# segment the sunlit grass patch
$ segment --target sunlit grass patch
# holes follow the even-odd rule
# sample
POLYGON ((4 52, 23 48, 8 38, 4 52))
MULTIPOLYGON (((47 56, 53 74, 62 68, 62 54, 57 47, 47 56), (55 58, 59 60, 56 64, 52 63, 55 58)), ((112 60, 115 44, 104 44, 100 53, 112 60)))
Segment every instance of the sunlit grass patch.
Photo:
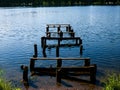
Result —
POLYGON ((22 90, 19 88, 13 87, 11 82, 8 82, 4 77, 3 71, 0 69, 0 90, 22 90))
POLYGON ((107 80, 106 78, 104 82, 105 86, 104 90, 120 90, 120 74, 118 74, 112 73, 114 74, 110 74, 107 76, 107 80))

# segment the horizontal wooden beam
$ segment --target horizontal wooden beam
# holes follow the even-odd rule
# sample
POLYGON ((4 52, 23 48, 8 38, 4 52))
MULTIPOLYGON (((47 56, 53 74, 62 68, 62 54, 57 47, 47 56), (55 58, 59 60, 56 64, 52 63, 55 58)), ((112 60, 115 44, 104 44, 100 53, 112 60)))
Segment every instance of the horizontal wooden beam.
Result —
MULTIPOLYGON (((61 32, 65 34, 72 33, 76 33, 74 32, 61 32)), ((44 32, 47 33, 53 33, 58 34, 58 32, 54 32, 48 31, 50 32, 44 32)))
MULTIPOLYGON (((65 75, 63 74, 68 75, 66 74, 72 75, 76 75, 74 76, 79 75, 90 75, 91 74, 91 70, 90 72, 91 68, 95 68, 93 69, 97 68, 93 65, 89 65, 91 66, 87 66, 75 67, 62 67, 58 69, 61 69, 61 74, 65 75)), ((52 73, 53 74, 54 73, 55 75, 57 68, 57 67, 48 68, 42 67, 38 67, 34 68, 35 73, 36 72, 45 73, 52 73)), ((95 73, 95 72, 94 71, 94 73, 95 73)))
POLYGON ((63 27, 67 27, 71 25, 69 24, 47 24, 47 27, 52 28, 63 27))
POLYGON ((71 57, 67 58, 38 58, 40 57, 36 58, 33 57, 30 59, 35 60, 60 60, 58 59, 65 60, 90 60, 90 58, 71 58, 73 57, 69 58, 71 57))
POLYGON ((73 37, 75 38, 71 37, 61 37, 63 38, 57 37, 42 37, 45 39, 50 39, 48 40, 53 39, 59 40, 58 39, 66 40, 71 39, 71 40, 76 39, 80 39, 80 37, 73 37))

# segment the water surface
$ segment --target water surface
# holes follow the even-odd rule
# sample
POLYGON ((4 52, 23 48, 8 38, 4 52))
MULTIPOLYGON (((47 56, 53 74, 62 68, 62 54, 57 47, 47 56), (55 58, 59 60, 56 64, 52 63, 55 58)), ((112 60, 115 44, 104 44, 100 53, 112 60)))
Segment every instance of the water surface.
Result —
MULTIPOLYGON (((0 68, 7 70, 9 74, 10 73, 14 71, 15 72, 10 75, 16 76, 14 75, 20 71, 20 64, 29 65, 29 61, 33 54, 33 46, 35 42, 38 46, 38 49, 39 57, 43 56, 41 51, 42 51, 41 47, 40 37, 45 36, 46 23, 47 24, 71 24, 75 32, 76 36, 82 37, 84 50, 82 56, 80 56, 79 49, 79 47, 60 48, 60 56, 63 57, 90 57, 91 59, 91 63, 96 64, 97 64, 98 68, 98 72, 100 70, 106 71, 107 70, 111 70, 120 71, 120 6, 84 6, 80 7, 53 7, 31 8, 0 8, 0 68)), ((44 66, 55 65, 55 62, 44 61, 36 63, 39 66, 44 66)), ((79 65, 81 63, 78 61, 71 61, 69 62, 65 62, 64 65, 71 66, 79 65)), ((50 50, 47 49, 47 56, 50 57, 55 57, 55 48, 54 48, 50 50)))

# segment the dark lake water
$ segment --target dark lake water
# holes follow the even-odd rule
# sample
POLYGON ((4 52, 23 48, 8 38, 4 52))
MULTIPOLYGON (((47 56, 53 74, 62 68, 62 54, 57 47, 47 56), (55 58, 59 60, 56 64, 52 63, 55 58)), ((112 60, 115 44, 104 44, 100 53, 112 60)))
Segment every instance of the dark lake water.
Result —
MULTIPOLYGON (((40 38, 45 35, 46 24, 71 24, 71 25, 76 33, 76 36, 78 36, 82 38, 83 42, 83 48, 84 46, 83 54, 84 55, 80 56, 79 51, 79 47, 60 48, 60 56, 63 57, 90 57, 91 59, 91 63, 96 64, 97 64, 98 68, 98 72, 103 71, 109 70, 120 71, 120 6, 84 6, 80 7, 53 7, 31 8, 23 8, 19 7, 15 8, 0 8, 0 68, 2 68, 11 73, 11 76, 15 76, 15 74, 20 72, 20 65, 24 64, 25 65, 29 65, 29 61, 33 54, 33 46, 35 43, 38 45, 38 49, 39 57, 43 57, 42 52, 40 38)), ((45 66, 53 65, 56 63, 54 62, 43 61, 37 63, 38 66, 47 65, 45 66)), ((50 50, 47 49, 47 56, 50 57, 55 57, 55 47, 50 50)), ((64 66, 65 65, 78 65, 81 63, 78 61, 71 61, 69 62, 65 62, 64 66)), ((52 43, 54 42, 49 42, 52 43)))

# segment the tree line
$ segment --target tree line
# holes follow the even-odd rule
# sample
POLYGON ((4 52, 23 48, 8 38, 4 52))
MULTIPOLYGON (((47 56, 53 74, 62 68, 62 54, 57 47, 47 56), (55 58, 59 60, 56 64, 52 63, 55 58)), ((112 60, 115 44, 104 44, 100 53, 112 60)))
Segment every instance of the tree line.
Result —
POLYGON ((72 6, 87 5, 120 5, 120 0, 0 0, 0 7, 6 7, 21 6, 30 6, 37 7, 52 6, 72 6))

